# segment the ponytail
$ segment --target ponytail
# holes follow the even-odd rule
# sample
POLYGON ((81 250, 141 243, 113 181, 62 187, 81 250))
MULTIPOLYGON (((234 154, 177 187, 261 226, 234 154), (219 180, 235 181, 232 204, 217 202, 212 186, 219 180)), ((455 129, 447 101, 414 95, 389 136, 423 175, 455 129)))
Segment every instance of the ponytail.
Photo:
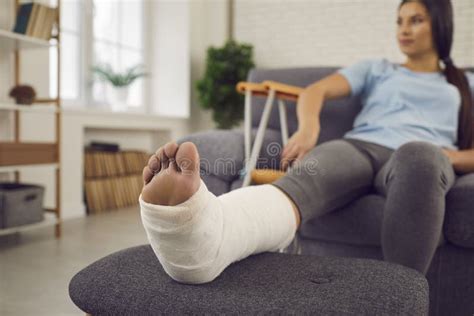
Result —
POLYGON ((473 102, 467 78, 463 71, 456 67, 450 57, 442 59, 445 65, 444 73, 447 81, 457 87, 461 96, 461 107, 459 112, 458 125, 458 140, 457 144, 460 149, 467 149, 474 148, 473 137, 473 114, 472 110, 473 106, 473 102))

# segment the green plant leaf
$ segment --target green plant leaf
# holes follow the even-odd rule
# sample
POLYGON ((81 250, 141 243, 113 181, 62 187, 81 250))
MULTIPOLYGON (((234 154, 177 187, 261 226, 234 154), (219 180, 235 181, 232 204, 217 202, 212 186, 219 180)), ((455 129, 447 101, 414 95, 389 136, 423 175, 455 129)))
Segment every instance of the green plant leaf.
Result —
POLYGON ((136 79, 150 75, 143 71, 144 66, 140 64, 134 66, 129 68, 123 73, 115 73, 112 68, 108 63, 104 65, 97 65, 91 68, 93 72, 97 75, 100 80, 106 81, 110 83, 114 86, 119 87, 127 86, 134 82, 136 79))

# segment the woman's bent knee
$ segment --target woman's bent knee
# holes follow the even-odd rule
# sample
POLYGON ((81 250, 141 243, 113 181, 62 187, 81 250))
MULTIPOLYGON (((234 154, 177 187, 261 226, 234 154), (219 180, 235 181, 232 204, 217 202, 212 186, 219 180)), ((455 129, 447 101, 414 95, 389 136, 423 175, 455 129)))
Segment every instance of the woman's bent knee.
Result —
POLYGON ((449 159, 443 152, 441 148, 435 145, 425 142, 416 141, 407 143, 399 147, 393 154, 393 175, 400 178, 410 178, 417 181, 416 183, 425 185, 428 183, 432 183, 441 185, 443 189, 448 189, 454 181, 454 171, 449 159))

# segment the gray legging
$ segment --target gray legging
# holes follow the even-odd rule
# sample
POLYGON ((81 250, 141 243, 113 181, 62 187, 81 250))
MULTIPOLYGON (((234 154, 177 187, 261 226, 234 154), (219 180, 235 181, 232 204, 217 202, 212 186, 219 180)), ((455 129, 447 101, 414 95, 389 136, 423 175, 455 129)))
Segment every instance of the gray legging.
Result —
POLYGON ((442 228, 445 210, 445 196, 457 177, 449 160, 437 146, 424 142, 409 142, 395 150, 372 143, 354 139, 339 139, 324 143, 315 147, 298 163, 289 170, 286 175, 273 183, 287 194, 299 208, 302 223, 342 207, 362 195, 366 194, 373 188, 380 194, 386 197, 382 229, 381 244, 385 260, 407 266, 426 274, 439 242, 442 238, 442 228))

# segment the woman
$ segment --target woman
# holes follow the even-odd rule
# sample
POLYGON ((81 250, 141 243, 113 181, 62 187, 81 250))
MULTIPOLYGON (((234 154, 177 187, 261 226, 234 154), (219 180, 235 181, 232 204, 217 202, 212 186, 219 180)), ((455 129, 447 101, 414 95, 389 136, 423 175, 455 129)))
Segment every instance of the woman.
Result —
POLYGON ((337 209, 363 194, 373 187, 386 197, 381 241, 385 260, 402 264, 426 274, 441 237, 445 206, 445 195, 455 181, 455 173, 474 172, 474 151, 472 145, 471 97, 466 78, 450 59, 453 31, 452 8, 449 0, 403 0, 399 7, 397 35, 401 51, 407 56, 404 65, 393 64, 385 60, 364 61, 343 69, 307 87, 298 100, 297 109, 299 127, 282 152, 282 165, 285 169, 291 165, 286 175, 272 184, 247 187, 217 197, 208 191, 199 177, 199 156, 193 143, 168 143, 153 155, 143 173, 145 185, 140 198, 142 218, 150 243, 166 272, 175 280, 186 283, 205 283, 213 280, 231 263, 260 252, 281 250, 290 244, 300 223, 337 209), (354 122, 354 128, 341 139, 330 141, 315 147, 319 134, 319 114, 325 100, 345 97, 352 94, 361 96, 364 106, 354 122))

